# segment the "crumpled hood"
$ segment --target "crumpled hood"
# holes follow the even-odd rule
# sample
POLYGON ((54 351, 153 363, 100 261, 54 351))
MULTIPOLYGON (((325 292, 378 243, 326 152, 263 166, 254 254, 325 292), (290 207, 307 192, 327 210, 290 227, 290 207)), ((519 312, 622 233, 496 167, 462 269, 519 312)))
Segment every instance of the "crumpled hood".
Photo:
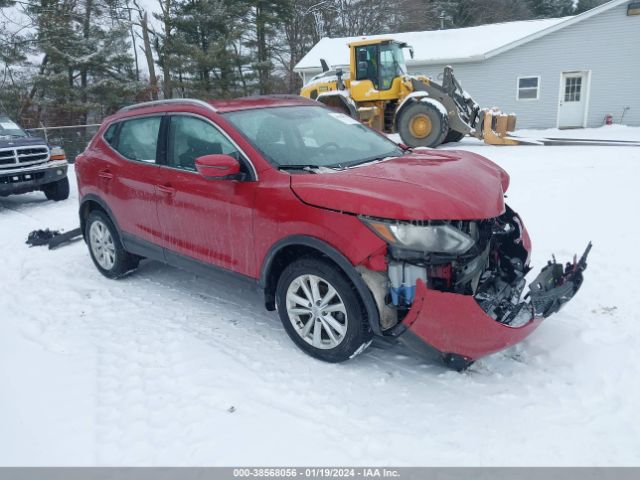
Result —
POLYGON ((395 159, 348 169, 334 173, 299 175, 291 175, 291 189, 304 203, 323 208, 370 216, 403 220, 470 220, 497 217, 505 211, 503 196, 509 184, 508 174, 494 163, 479 155, 464 151, 421 150, 395 159))

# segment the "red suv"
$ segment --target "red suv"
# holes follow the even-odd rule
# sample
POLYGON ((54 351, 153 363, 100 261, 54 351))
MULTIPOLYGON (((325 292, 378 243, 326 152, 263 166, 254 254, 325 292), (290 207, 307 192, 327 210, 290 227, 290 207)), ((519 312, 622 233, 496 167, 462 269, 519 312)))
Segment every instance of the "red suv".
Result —
POLYGON ((284 96, 206 102, 186 99, 159 101, 131 106, 106 119, 94 139, 76 162, 81 224, 91 257, 101 274, 113 279, 131 272, 143 257, 190 269, 227 271, 256 284, 263 293, 267 310, 277 310, 288 336, 305 352, 324 361, 339 362, 353 357, 369 345, 374 335, 424 342, 441 352, 447 364, 462 369, 476 359, 520 341, 575 294, 581 283, 584 260, 565 266, 551 262, 531 285, 527 302, 521 299, 529 266, 530 240, 520 218, 503 201, 510 179, 504 170, 477 154, 461 151, 409 150, 357 121, 310 100, 284 96))

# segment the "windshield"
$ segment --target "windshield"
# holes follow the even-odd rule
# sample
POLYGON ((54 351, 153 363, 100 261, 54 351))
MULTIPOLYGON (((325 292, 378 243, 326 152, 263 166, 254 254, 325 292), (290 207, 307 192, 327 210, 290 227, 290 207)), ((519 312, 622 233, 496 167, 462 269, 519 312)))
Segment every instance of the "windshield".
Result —
POLYGON ((26 137, 27 135, 25 131, 23 130, 8 117, 0 115, 0 137, 5 136, 13 136, 26 137))
POLYGON ((386 90, 390 88, 394 79, 398 76, 406 75, 407 73, 402 47, 395 43, 380 44, 380 90, 386 90))
POLYGON ((345 167, 387 157, 402 155, 403 152, 396 144, 347 115, 319 106, 294 106, 292 107, 279 107, 232 112, 224 115, 269 161, 278 166, 345 167))

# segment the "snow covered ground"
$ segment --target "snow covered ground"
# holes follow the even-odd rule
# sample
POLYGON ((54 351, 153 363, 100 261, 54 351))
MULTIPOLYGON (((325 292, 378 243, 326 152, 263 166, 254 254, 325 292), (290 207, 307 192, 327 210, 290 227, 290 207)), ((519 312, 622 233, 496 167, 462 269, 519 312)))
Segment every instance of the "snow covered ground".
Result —
MULTIPOLYGON (((533 264, 541 268, 553 252, 562 260, 594 243, 583 289, 562 312, 548 320, 523 344, 480 361, 461 375, 401 348, 377 343, 353 361, 338 365, 323 364, 304 355, 287 338, 276 315, 263 310, 259 296, 232 282, 206 279, 155 263, 144 263, 137 273, 119 281, 106 280, 96 271, 82 242, 52 251, 23 244, 29 231, 43 227, 72 229, 77 224, 75 188, 70 201, 51 204, 39 193, 0 199, 0 465, 373 465, 640 465, 640 368, 639 257, 640 148, 600 147, 489 147, 467 139, 456 147, 481 152, 511 172, 510 204, 523 216, 534 242, 533 264)), ((640 128, 613 127, 577 132, 582 136, 640 139, 640 128)))

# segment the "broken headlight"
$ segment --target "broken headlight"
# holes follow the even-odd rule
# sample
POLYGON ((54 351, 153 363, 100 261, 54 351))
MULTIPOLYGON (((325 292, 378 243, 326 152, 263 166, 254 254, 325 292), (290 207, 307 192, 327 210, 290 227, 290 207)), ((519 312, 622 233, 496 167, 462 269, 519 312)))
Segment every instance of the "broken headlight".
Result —
POLYGON ((471 248, 475 242, 469 235, 449 224, 419 225, 401 222, 359 217, 374 233, 387 242, 395 246, 416 251, 456 254, 462 254, 471 248))

